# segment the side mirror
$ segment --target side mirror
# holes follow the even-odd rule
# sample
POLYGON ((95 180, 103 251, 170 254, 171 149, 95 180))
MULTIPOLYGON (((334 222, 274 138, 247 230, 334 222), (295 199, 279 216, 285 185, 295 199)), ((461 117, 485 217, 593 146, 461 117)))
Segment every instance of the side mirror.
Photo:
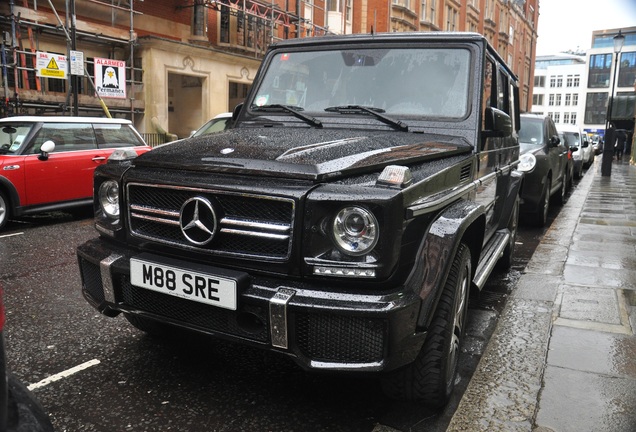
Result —
POLYGON ((232 116, 231 118, 232 124, 235 122, 243 106, 243 103, 240 103, 236 105, 232 112, 232 116))
POLYGON ((556 135, 554 135, 550 137, 550 141, 549 142, 550 146, 555 147, 553 146, 558 146, 560 143, 561 142, 559 137, 556 135))
POLYGON ((485 109, 484 117, 485 115, 485 129, 483 132, 486 137, 507 137, 512 135, 512 121, 510 116, 506 113, 498 109, 491 107, 485 109))
POLYGON ((46 140, 42 145, 40 149, 40 154, 37 159, 44 160, 48 160, 49 155, 48 154, 54 151, 55 147, 55 143, 50 140, 46 140))

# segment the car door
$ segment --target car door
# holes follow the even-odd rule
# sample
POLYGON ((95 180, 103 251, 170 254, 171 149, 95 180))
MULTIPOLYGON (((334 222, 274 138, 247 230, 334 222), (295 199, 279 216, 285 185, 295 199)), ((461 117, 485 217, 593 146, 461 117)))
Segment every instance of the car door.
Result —
POLYGON ((23 207, 92 198, 93 173, 96 167, 106 161, 106 154, 97 148, 91 123, 44 123, 34 138, 27 155, 24 156, 26 202, 22 203, 23 207), (40 156, 40 146, 49 139, 55 143, 55 149, 45 157, 40 156))
POLYGON ((544 125, 544 140, 546 144, 546 150, 549 159, 552 172, 552 188, 553 190, 564 181, 564 175, 567 162, 567 153, 566 148, 563 142, 555 143, 555 139, 559 139, 557 130, 552 120, 547 116, 544 125))

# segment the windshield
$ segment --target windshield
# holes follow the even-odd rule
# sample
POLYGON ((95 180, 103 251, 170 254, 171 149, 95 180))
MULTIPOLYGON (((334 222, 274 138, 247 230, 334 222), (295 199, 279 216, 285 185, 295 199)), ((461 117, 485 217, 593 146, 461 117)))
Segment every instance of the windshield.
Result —
POLYGON ((563 143, 568 147, 577 146, 575 147, 580 147, 581 142, 580 135, 578 132, 566 132, 568 131, 559 133, 559 137, 560 137, 562 143, 563 143))
MULTIPOLYGON (((470 53, 467 49, 429 48, 396 48, 392 49, 364 49, 279 53, 275 55, 266 71, 262 81, 249 104, 250 108, 286 105, 298 111, 325 114, 329 112, 343 114, 343 107, 364 107, 389 115, 420 116, 460 118, 467 114, 469 101, 470 53)), ((360 111, 344 110, 348 113, 360 111)))
POLYGON ((521 117, 521 127, 519 133, 519 142, 525 144, 529 144, 539 146, 544 146, 543 122, 541 118, 536 119, 532 119, 521 117))
POLYGON ((24 140, 33 126, 33 123, 0 123, 0 154, 16 154, 24 140))
POLYGON ((217 118, 210 120, 199 129, 191 135, 196 136, 205 135, 216 132, 222 131, 227 128, 227 124, 230 119, 229 117, 220 117, 222 118, 217 118))

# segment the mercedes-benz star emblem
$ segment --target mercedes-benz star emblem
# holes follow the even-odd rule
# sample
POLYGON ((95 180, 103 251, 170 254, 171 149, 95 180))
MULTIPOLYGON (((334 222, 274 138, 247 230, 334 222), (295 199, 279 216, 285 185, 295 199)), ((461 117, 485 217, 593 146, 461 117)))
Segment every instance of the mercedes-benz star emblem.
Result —
POLYGON ((191 243, 201 246, 205 245, 211 241, 215 234, 217 224, 216 215, 212 204, 208 199, 201 197, 194 197, 187 200, 181 207, 179 221, 180 228, 183 234, 191 243))

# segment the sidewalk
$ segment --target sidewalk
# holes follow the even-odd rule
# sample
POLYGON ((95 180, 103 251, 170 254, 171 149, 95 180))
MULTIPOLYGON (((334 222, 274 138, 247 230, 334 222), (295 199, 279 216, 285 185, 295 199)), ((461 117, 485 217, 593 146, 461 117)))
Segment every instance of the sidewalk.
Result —
POLYGON ((584 176, 538 246, 503 311, 494 333, 447 430, 452 431, 591 431, 636 432, 636 167, 627 160, 613 163, 611 177, 600 176, 601 158, 597 157, 595 164, 584 176))

